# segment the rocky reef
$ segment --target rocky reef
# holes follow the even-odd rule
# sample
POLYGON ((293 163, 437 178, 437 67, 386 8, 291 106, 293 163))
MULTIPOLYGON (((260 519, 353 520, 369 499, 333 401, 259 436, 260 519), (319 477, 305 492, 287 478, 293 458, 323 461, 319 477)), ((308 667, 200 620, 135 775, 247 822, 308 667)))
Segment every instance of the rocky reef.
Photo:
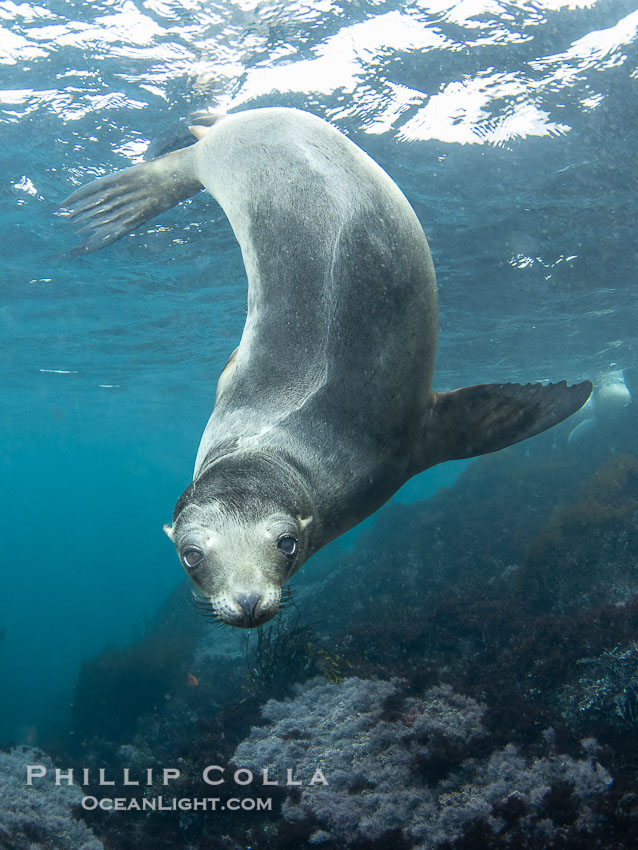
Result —
POLYGON ((410 845, 425 850, 462 837, 466 824, 480 820, 485 830, 496 837, 505 833, 546 841, 563 836, 567 828, 575 832, 589 830, 599 822, 589 805, 607 790, 612 778, 590 753, 580 760, 556 753, 526 759, 513 744, 493 749, 482 721, 485 707, 445 686, 430 687, 419 697, 402 697, 400 683, 352 677, 334 685, 317 678, 294 689, 293 699, 267 702, 261 713, 268 723, 255 728, 235 752, 233 761, 258 771, 264 768, 281 777, 291 765, 306 784, 290 791, 281 809, 284 820, 299 824, 307 823, 308 843, 319 845, 335 839, 342 841, 377 840, 390 831, 410 845), (318 768, 328 784, 311 782, 318 768), (558 796, 563 798, 560 807, 553 803, 558 796))
POLYGON ((22 746, 8 753, 0 752, 0 847, 9 850, 104 850, 103 844, 77 815, 82 794, 77 785, 55 784, 54 766, 50 758, 43 752, 22 746), (33 778, 32 784, 27 784, 27 765, 39 765, 46 769, 45 776, 33 778))

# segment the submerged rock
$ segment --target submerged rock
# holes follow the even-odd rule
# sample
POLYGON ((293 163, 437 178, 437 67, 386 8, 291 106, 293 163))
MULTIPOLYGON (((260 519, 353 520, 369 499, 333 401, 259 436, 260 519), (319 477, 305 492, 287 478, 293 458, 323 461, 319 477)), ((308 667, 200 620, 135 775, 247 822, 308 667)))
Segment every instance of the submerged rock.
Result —
POLYGON ((54 766, 50 758, 40 751, 22 747, 7 753, 0 751, 0 847, 12 850, 104 850, 102 842, 95 837, 87 825, 74 817, 73 808, 80 803, 83 795, 78 785, 55 784, 54 766), (47 773, 41 778, 34 778, 32 786, 27 784, 27 764, 46 767, 47 773))

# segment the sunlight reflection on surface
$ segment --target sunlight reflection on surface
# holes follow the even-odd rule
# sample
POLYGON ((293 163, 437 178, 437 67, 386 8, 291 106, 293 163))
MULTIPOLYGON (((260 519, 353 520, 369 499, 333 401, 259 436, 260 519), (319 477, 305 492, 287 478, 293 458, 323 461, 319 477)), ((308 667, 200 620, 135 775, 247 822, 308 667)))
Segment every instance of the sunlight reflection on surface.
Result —
MULTIPOLYGON (((44 60, 63 49, 82 51, 96 63, 91 92, 84 76, 82 87, 17 89, 0 92, 0 104, 22 108, 23 115, 44 107, 58 114, 63 121, 77 120, 98 109, 142 108, 145 100, 131 95, 131 85, 142 95, 170 100, 169 89, 179 80, 200 96, 208 95, 214 108, 232 109, 269 94, 303 94, 326 101, 326 111, 334 120, 357 115, 365 131, 376 135, 392 132, 402 141, 438 140, 450 144, 501 145, 513 139, 566 133, 571 125, 554 114, 557 89, 569 94, 588 73, 589 89, 595 84, 591 75, 620 66, 627 60, 623 49, 636 40, 638 12, 629 13, 611 26, 587 32, 555 52, 534 56, 533 47, 515 72, 499 62, 511 45, 534 41, 551 14, 594 8, 596 0, 539 0, 535 2, 500 3, 495 0, 425 0, 389 11, 372 3, 358 5, 358 18, 345 20, 340 6, 331 2, 281 4, 250 0, 225 3, 117 0, 84 8, 84 20, 64 20, 67 3, 52 4, 50 9, 24 3, 0 2, 0 63, 7 65, 44 60), (430 80, 444 56, 479 49, 491 48, 490 65, 432 85, 430 80), (394 70, 406 59, 420 63, 409 82, 394 70), (128 84, 130 90, 117 92, 108 81, 108 71, 128 84), (344 93, 349 97, 347 110, 329 100, 344 93)), ((574 102, 582 109, 596 109, 603 94, 590 90, 574 102)), ((140 151, 124 146, 118 150, 135 158, 140 151)), ((58 75, 60 80, 83 76, 78 71, 58 75)))

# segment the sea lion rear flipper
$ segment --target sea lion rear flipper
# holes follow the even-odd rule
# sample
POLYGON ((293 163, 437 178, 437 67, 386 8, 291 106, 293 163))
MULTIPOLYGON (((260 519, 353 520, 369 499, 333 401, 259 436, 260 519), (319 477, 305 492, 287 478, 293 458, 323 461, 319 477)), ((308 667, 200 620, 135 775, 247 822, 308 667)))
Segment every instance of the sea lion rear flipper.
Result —
POLYGON ((61 207, 70 210, 70 217, 74 223, 82 224, 78 231, 91 234, 85 242, 72 250, 73 255, 95 251, 115 241, 133 230, 144 222, 204 188, 194 174, 192 147, 171 152, 154 160, 141 163, 110 175, 99 178, 75 191, 61 203, 61 207))
POLYGON ((425 469, 443 461, 472 457, 496 451, 544 431, 571 415, 585 403, 593 389, 590 381, 571 386, 563 381, 555 384, 479 384, 444 393, 435 393, 431 413, 426 426, 426 439, 417 454, 418 469, 425 469))

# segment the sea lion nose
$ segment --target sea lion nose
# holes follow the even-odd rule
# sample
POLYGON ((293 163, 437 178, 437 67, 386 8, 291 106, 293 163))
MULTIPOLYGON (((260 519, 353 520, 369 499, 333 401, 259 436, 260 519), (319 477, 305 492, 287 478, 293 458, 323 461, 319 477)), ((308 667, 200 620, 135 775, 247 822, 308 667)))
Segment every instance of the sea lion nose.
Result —
POLYGON ((253 594, 242 594, 236 597, 235 602, 243 609, 249 620, 254 619, 255 611, 257 606, 261 599, 261 597, 257 594, 251 593, 253 594))

